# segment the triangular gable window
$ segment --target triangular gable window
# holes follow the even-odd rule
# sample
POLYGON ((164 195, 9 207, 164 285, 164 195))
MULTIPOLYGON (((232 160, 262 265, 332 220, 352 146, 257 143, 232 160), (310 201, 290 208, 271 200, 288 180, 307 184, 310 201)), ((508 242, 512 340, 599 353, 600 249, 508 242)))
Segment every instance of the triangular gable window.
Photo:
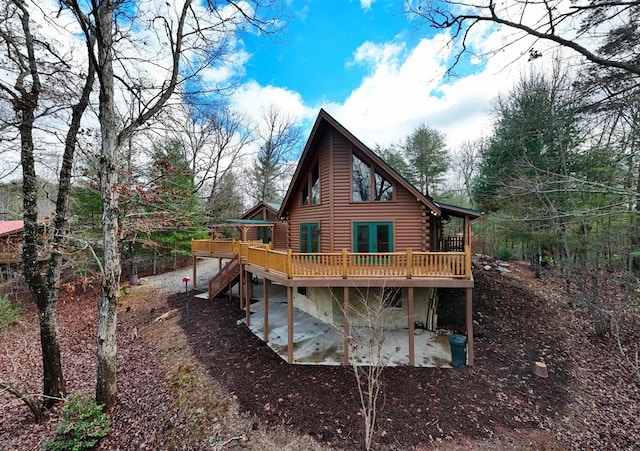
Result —
POLYGON ((388 180, 377 170, 353 153, 352 156, 352 200, 357 202, 378 201, 388 201, 393 200, 393 184, 388 180))
POLYGON ((313 168, 311 172, 307 175, 307 179, 305 181, 302 186, 301 197, 301 205, 316 205, 320 204, 320 185, 319 170, 317 162, 313 168))

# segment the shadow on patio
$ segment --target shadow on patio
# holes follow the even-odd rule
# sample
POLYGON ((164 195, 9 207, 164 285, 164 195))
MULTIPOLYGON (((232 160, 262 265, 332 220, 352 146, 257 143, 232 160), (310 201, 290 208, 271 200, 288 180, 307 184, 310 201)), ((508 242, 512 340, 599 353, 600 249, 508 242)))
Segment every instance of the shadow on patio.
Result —
MULTIPOLYGON (((305 364, 341 365, 344 357, 344 342, 341 329, 312 316, 294 307, 293 341, 294 345, 294 364, 305 364)), ((269 325, 268 346, 287 361, 287 341, 288 333, 286 287, 272 283, 269 292, 268 325, 269 325)), ((448 335, 418 329, 415 338, 415 366, 444 368, 451 367, 451 351, 448 335)), ((409 364, 408 357, 408 329, 387 330, 380 354, 384 366, 400 366, 409 364)), ((250 329, 259 339, 264 339, 264 309, 263 284, 254 284, 250 321, 250 329)), ((355 359, 358 364, 366 365, 371 361, 360 351, 356 357, 354 350, 350 350, 350 358, 355 359)), ((350 331, 352 337, 362 332, 366 336, 366 329, 352 327, 350 331)))

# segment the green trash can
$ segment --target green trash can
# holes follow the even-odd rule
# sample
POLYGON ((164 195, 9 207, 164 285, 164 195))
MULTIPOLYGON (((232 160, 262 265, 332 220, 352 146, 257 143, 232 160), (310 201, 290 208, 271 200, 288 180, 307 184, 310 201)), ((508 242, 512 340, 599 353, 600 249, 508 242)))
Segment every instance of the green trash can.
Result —
POLYGON ((449 337, 449 341, 451 350, 452 358, 452 366, 457 367, 462 366, 466 364, 466 344, 467 340, 466 336, 457 334, 451 334, 449 337))

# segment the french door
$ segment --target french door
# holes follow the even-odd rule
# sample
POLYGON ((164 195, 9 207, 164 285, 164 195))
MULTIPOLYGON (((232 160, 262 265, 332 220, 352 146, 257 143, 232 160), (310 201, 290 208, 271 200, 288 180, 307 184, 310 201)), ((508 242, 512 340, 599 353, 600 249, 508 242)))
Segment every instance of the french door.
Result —
POLYGON ((320 229, 318 223, 305 223, 300 225, 300 253, 320 253, 320 229))
POLYGON ((388 252, 393 252, 392 222, 354 222, 354 251, 365 253, 388 252))

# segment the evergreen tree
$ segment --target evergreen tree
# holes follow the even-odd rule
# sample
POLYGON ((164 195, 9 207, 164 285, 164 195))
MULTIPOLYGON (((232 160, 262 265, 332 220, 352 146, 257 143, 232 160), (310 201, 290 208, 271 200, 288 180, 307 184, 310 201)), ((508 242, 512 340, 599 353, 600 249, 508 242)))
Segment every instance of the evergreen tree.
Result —
POLYGON ((436 188, 442 181, 449 166, 449 157, 446 148, 445 136, 441 132, 421 124, 407 139, 404 148, 405 154, 409 164, 409 179, 423 194, 432 194, 436 188))
POLYGON ((570 153, 575 153, 577 144, 576 125, 579 121, 578 108, 566 96, 566 87, 560 78, 552 80, 540 74, 533 73, 522 78, 508 95, 498 99, 496 110, 496 120, 493 136, 481 151, 481 160, 478 177, 473 188, 474 201, 485 210, 495 210, 518 187, 513 184, 518 179, 522 185, 526 179, 532 180, 544 174, 568 174, 571 170, 572 158, 570 153))

